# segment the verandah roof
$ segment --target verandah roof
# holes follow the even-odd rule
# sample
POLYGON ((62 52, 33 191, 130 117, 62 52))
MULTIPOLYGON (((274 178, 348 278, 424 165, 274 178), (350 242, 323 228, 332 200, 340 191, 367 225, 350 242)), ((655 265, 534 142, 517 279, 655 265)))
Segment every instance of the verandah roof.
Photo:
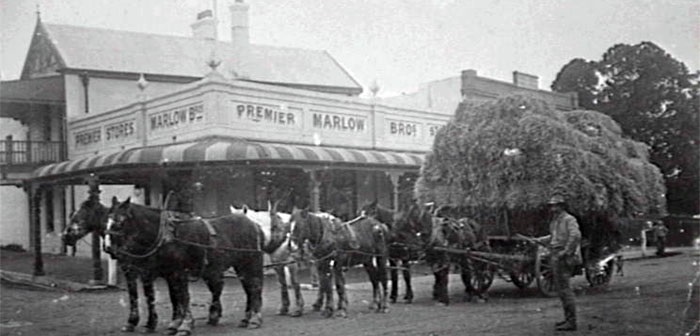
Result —
POLYGON ((269 164, 276 165, 292 164, 307 165, 324 165, 347 168, 360 167, 369 168, 418 170, 423 163, 424 154, 406 152, 303 145, 256 142, 234 139, 212 139, 185 143, 147 147, 134 148, 108 154, 98 155, 47 165, 34 170, 32 180, 51 180, 119 168, 153 167, 166 164, 227 163, 269 164))

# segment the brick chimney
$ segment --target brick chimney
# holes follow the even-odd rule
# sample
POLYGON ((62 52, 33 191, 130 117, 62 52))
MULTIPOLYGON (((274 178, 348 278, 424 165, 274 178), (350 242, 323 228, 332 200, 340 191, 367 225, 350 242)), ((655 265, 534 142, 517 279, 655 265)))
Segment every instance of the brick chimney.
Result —
POLYGON ((250 56, 249 22, 249 5, 242 0, 237 0, 229 6, 231 18, 231 42, 234 48, 234 61, 236 66, 234 67, 235 75, 239 77, 247 77, 246 68, 246 64, 250 56))
POLYGON ((536 76, 517 71, 513 71, 513 84, 520 87, 538 90, 538 76, 536 76))
POLYGON ((475 85, 474 81, 476 80, 477 75, 477 71, 473 69, 469 69, 461 71, 461 101, 464 101, 469 98, 471 91, 475 90, 475 85))
POLYGON ((197 21, 191 25, 192 33, 194 38, 202 39, 217 40, 217 30, 218 22, 213 16, 212 10, 206 10, 201 12, 197 16, 197 21))

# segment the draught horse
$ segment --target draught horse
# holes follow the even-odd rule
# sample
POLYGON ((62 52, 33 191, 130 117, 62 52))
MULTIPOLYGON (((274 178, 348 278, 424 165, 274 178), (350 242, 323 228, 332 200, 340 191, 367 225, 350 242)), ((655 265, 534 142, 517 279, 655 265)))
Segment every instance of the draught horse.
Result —
POLYGON ((230 206, 231 213, 244 215, 259 224, 265 234, 265 240, 263 246, 263 251, 268 255, 277 276, 280 285, 281 305, 278 311, 278 315, 288 315, 294 317, 302 316, 304 311, 304 301, 298 276, 299 272, 299 267, 292 253, 289 234, 285 234, 283 239, 271 239, 270 236, 275 226, 279 227, 284 233, 289 233, 289 228, 290 214, 279 212, 277 210, 278 201, 273 205, 268 204, 268 211, 257 211, 249 208, 245 205, 241 208, 230 206), (289 286, 293 290, 295 302, 294 309, 290 312, 290 301, 289 286))
POLYGON ((261 314, 263 274, 262 243, 264 238, 262 231, 258 225, 243 215, 230 215, 213 219, 164 220, 168 212, 131 203, 129 199, 120 203, 115 197, 109 213, 110 223, 107 229, 107 237, 112 242, 111 252, 136 267, 166 279, 173 308, 173 319, 168 326, 169 334, 190 335, 194 326, 194 321, 190 309, 190 300, 188 288, 189 276, 195 276, 203 278, 212 294, 212 301, 209 311, 209 324, 217 324, 222 312, 220 298, 223 288, 223 272, 230 267, 234 268, 241 282, 247 297, 245 316, 239 323, 239 327, 258 328, 263 323, 261 314))
MULTIPOLYGON (((457 219, 436 217, 431 217, 432 221, 431 225, 432 229, 426 255, 426 262, 431 265, 435 278, 435 283, 433 289, 433 298, 445 305, 449 304, 448 284, 450 264, 456 264, 459 268, 462 281, 465 287, 465 297, 467 301, 471 301, 475 295, 480 300, 486 300, 484 292, 490 285, 492 279, 489 275, 488 264, 472 260, 468 255, 468 251, 480 251, 489 252, 490 249, 485 231, 481 225, 469 218, 461 218, 457 219)), ((425 228, 428 223, 422 224, 425 228)), ((425 222, 426 217, 422 217, 425 222)))
MULTIPOLYGON (((147 270, 136 267, 125 260, 119 262, 119 266, 123 272, 126 282, 130 305, 129 312, 129 316, 125 325, 121 330, 125 332, 134 332, 140 321, 138 300, 137 279, 141 278, 143 286, 143 291, 146 298, 148 313, 148 318, 145 327, 147 331, 151 332, 155 330, 158 323, 158 317, 155 307, 155 295, 153 283, 154 279, 153 274, 147 270)), ((68 246, 75 246, 78 241, 88 234, 92 233, 97 234, 104 238, 107 226, 109 207, 104 206, 100 203, 97 195, 90 195, 70 217, 70 223, 65 229, 62 235, 63 242, 68 246)))
POLYGON ((398 271, 401 270, 406 287, 405 294, 403 298, 406 303, 412 303, 414 296, 411 280, 411 261, 416 261, 421 257, 426 242, 421 240, 422 237, 427 239, 430 235, 430 229, 428 228, 421 238, 421 220, 414 218, 419 215, 412 212, 416 207, 414 206, 409 209, 400 210, 396 212, 382 206, 376 200, 360 208, 360 215, 365 215, 374 218, 380 222, 386 224, 389 228, 390 232, 388 241, 389 245, 388 253, 391 284, 390 294, 389 298, 391 303, 397 302, 399 284, 398 271))
MULTIPOLYGON (((360 264, 364 266, 373 288, 373 300, 370 308, 382 313, 389 312, 386 297, 387 288, 386 269, 388 228, 383 224, 370 217, 359 217, 348 222, 334 222, 325 217, 311 213, 304 209, 294 209, 291 215, 291 242, 297 246, 302 247, 307 241, 311 253, 316 260, 320 282, 320 293, 319 300, 313 305, 315 310, 320 310, 325 302, 322 313, 326 317, 347 317, 348 298, 345 289, 345 282, 344 271, 349 267, 360 264), (337 309, 333 307, 332 279, 334 279, 338 298, 337 309)), ((303 254, 305 249, 299 247, 298 252, 303 254)))

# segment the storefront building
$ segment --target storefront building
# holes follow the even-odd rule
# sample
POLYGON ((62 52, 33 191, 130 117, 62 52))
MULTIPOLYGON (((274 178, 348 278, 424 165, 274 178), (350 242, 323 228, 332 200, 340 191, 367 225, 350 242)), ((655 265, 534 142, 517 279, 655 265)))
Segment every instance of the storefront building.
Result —
MULTIPOLYGON (((397 107, 389 100, 358 98, 363 88, 327 52, 253 45, 248 38, 248 5, 239 1, 231 5, 231 42, 217 41, 216 22, 209 11, 201 13, 193 25, 193 37, 178 37, 49 24, 38 19, 20 83, 47 82, 46 88, 62 87, 55 107, 44 109, 55 126, 48 130, 62 145, 65 153, 56 162, 33 169, 24 178, 24 216, 19 230, 4 221, 0 225, 4 242, 25 242, 37 252, 64 253, 60 237, 70 215, 88 197, 88 183, 99 186, 101 202, 108 205, 112 196, 160 208, 171 191, 186 194, 191 201, 191 211, 206 218, 228 214, 230 205, 266 209, 269 201, 280 200, 283 212, 295 206, 327 211, 349 220, 364 203, 376 200, 386 207, 397 207, 412 201, 413 184, 437 131, 452 117, 453 109, 397 107)), ((87 238, 78 247, 78 254, 89 255, 96 241, 87 238)), ((466 100, 464 79, 461 88, 445 93, 448 101, 454 95, 466 100)), ((2 118, 17 120, 24 113, 16 109, 15 114, 3 112, 2 118)), ((40 128, 35 118, 28 118, 29 129, 40 128)), ((518 92, 518 85, 506 85, 507 92, 518 92)), ((489 94, 491 88, 487 85, 476 91, 489 94)))

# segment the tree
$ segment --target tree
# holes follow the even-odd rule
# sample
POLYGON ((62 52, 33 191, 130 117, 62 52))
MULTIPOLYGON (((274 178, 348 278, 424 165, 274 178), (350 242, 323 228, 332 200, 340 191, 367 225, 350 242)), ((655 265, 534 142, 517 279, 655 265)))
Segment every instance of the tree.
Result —
POLYGON ((415 188, 416 195, 419 200, 463 209, 475 216, 506 211, 511 219, 510 227, 520 232, 542 221, 541 210, 548 199, 555 194, 564 195, 570 205, 571 211, 584 221, 600 214, 611 216, 665 215, 665 204, 663 179, 658 167, 648 162, 647 145, 622 137, 621 127, 609 117, 599 112, 581 110, 562 112, 551 109, 545 102, 522 96, 512 96, 478 105, 461 104, 452 120, 437 133, 431 152, 427 156, 415 188))
POLYGON ((596 63, 579 58, 572 60, 561 69, 551 87, 553 91, 560 92, 576 92, 578 95, 578 100, 579 106, 585 109, 595 109, 597 91, 599 80, 596 69, 596 63))
POLYGON ((700 126, 698 118, 698 73, 690 73, 685 65, 651 42, 642 42, 635 45, 619 44, 609 48, 598 62, 575 59, 563 67, 552 86, 552 90, 560 92, 574 91, 578 92, 582 106, 600 111, 610 116, 619 123, 625 136, 645 143, 651 147, 651 162, 659 166, 666 179, 668 204, 671 212, 693 214, 700 213, 700 171, 698 166, 699 156, 700 126), (597 85, 591 85, 594 76, 598 79, 597 85))

